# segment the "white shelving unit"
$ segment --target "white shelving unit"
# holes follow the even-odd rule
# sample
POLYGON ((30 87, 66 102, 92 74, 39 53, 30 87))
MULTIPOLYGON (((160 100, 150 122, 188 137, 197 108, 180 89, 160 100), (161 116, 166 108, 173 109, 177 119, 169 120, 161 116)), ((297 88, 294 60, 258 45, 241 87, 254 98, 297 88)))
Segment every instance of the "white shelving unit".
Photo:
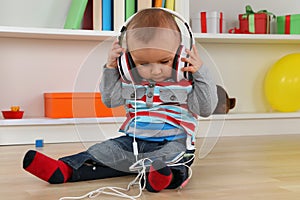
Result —
MULTIPOLYGON (((110 40, 119 33, 110 31, 68 30, 57 28, 44 28, 6 26, 0 26, 0 53, 1 61, 0 76, 3 83, 0 87, 0 92, 5 95, 0 102, 0 109, 4 110, 12 104, 21 105, 25 110, 25 117, 21 120, 5 120, 0 118, 0 144, 32 144, 35 140, 41 138, 48 142, 55 142, 92 141, 114 136, 124 118, 55 119, 43 118, 43 101, 42 93, 50 91, 76 91, 88 88, 93 91, 97 90, 96 86, 101 75, 101 66, 106 60, 106 49, 111 45, 102 42, 110 40), (80 80, 85 78, 85 72, 92 81, 84 83, 88 86, 80 87, 80 80), (97 49, 98 45, 102 46, 99 54, 97 49)), ((265 101, 262 88, 264 75, 270 66, 281 56, 291 52, 299 51, 300 35, 275 35, 221 34, 206 34, 194 33, 197 43, 202 45, 216 65, 216 70, 221 77, 219 81, 227 90, 230 96, 237 98, 237 107, 227 115, 216 115, 203 119, 199 119, 200 123, 198 136, 234 136, 272 134, 298 134, 300 129, 300 113, 282 113, 272 112, 265 101)), ((198 7, 203 6, 204 11, 209 9, 202 1, 188 1, 191 15, 198 7)), ((219 10, 218 6, 209 10, 219 10)))

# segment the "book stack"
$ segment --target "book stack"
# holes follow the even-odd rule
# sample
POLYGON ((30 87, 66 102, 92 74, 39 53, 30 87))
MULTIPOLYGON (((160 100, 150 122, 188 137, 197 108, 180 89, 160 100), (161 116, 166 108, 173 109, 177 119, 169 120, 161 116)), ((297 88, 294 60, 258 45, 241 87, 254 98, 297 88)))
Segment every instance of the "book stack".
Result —
POLYGON ((162 7, 179 12, 179 13, 184 12, 184 0, 72 0, 69 8, 65 22, 64 29, 82 29, 104 31, 118 31, 122 26, 127 19, 138 11, 146 8, 157 7, 162 7))

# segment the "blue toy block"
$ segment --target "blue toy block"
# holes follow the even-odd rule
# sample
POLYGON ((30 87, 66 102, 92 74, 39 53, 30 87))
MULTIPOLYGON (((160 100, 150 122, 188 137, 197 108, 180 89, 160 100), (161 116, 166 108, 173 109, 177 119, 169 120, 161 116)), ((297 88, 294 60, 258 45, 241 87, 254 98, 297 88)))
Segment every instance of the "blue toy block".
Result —
POLYGON ((44 143, 43 145, 44 142, 43 139, 39 139, 35 140, 35 147, 43 147, 44 143))

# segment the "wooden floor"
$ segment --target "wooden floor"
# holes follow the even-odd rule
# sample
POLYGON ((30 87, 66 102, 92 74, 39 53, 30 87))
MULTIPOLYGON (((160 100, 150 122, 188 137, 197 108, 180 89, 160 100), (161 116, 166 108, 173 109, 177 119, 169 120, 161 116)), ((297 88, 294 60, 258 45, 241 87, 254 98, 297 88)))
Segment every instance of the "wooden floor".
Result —
MULTIPOLYGON (((218 140, 217 144, 211 152, 206 157, 201 159, 197 156, 196 160, 193 166, 193 175, 192 179, 184 189, 179 191, 169 190, 165 190, 159 193, 151 193, 144 191, 140 199, 158 200, 167 199, 174 200, 178 199, 203 200, 296 200, 300 199, 300 135, 286 135, 282 136, 266 136, 244 137, 224 137, 218 140)), ((34 149, 33 145, 25 146, 0 146, 1 163, 0 180, 0 199, 7 200, 48 200, 58 199, 64 196, 79 196, 103 186, 113 186, 126 187, 129 181, 133 180, 133 176, 101 180, 53 185, 48 184, 34 177, 22 169, 22 159, 25 152, 29 149, 34 149)), ((56 158, 78 152, 85 149, 83 144, 73 144, 47 144, 40 150, 48 155, 56 158)), ((95 199, 121 199, 115 197, 107 196, 101 196, 95 199)), ((137 192, 137 188, 134 187, 131 191, 133 193, 137 192)), ((198 148, 201 142, 198 138, 198 148)))

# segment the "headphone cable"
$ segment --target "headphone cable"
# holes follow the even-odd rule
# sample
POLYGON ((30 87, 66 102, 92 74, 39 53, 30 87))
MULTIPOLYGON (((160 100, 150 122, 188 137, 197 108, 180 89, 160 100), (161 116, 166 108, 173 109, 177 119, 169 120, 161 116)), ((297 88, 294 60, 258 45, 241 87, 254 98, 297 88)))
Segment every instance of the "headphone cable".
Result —
POLYGON ((137 116, 137 93, 135 85, 133 81, 131 82, 134 90, 134 121, 133 138, 133 144, 132 142, 133 147, 133 151, 136 161, 138 161, 138 146, 136 140, 136 132, 137 120, 136 122, 137 116))

